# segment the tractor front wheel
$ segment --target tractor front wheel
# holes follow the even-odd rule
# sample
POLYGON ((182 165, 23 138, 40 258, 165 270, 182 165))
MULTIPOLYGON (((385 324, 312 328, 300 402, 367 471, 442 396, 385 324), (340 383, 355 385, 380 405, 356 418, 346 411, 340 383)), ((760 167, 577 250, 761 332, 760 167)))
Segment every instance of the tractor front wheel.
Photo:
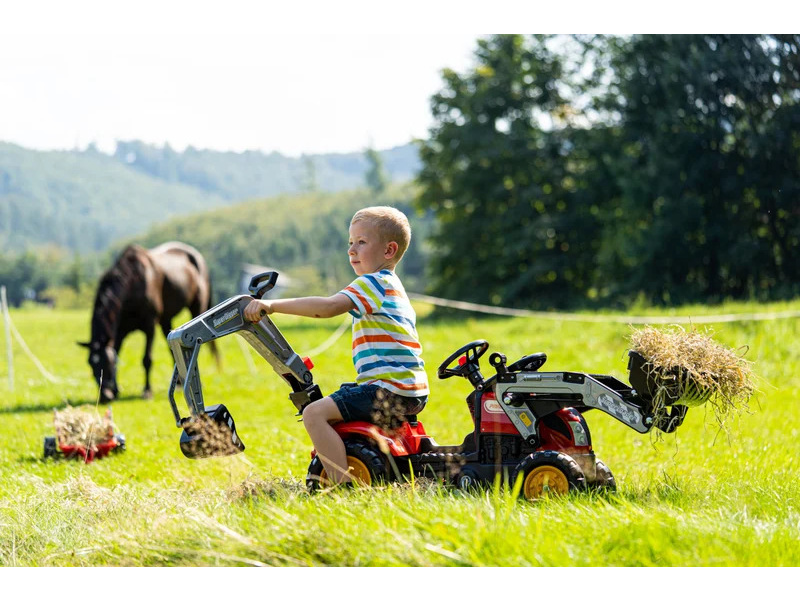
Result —
POLYGON ((512 482, 516 482, 517 478, 522 478, 521 496, 530 501, 549 495, 564 495, 573 490, 578 491, 585 489, 586 483, 584 475, 578 464, 573 458, 566 454, 554 451, 541 451, 530 454, 519 463, 512 476, 512 482))
MULTIPOLYGON (((371 444, 362 440, 345 440, 345 448, 347 457, 349 474, 354 485, 369 486, 379 483, 387 479, 387 462, 385 456, 371 444)), ((330 480, 320 458, 317 454, 310 463, 306 480, 306 485, 309 492, 316 492, 323 488, 328 488, 334 485, 330 480)))

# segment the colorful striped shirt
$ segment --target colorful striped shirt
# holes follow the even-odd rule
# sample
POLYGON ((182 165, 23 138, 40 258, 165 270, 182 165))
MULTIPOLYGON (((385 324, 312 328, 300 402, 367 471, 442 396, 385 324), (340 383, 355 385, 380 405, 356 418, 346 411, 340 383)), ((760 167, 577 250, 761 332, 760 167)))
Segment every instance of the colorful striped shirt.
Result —
POLYGON ((352 300, 356 309, 349 312, 353 316, 352 337, 353 360, 357 373, 356 384, 374 384, 404 397, 423 397, 429 394, 427 375, 424 369, 424 362, 421 357, 422 349, 416 329, 416 316, 400 280, 394 272, 385 269, 378 272, 360 276, 340 292, 352 300))

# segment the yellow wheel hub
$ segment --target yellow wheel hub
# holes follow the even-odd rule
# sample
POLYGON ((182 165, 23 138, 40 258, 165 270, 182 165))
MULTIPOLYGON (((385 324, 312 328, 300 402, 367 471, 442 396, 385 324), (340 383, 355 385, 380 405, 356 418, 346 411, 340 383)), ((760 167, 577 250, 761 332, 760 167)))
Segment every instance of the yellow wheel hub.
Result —
MULTIPOLYGON (((372 478, 369 470, 365 464, 360 459, 347 455, 348 469, 351 479, 355 483, 360 484, 367 487, 372 485, 372 478)), ((320 477, 322 486, 329 487, 332 485, 327 476, 326 470, 323 468, 320 477)))
POLYGON ((532 469, 525 478, 522 488, 522 492, 525 499, 530 500, 549 494, 556 495, 566 494, 569 489, 569 483, 566 476, 561 470, 556 467, 548 465, 544 465, 532 469))

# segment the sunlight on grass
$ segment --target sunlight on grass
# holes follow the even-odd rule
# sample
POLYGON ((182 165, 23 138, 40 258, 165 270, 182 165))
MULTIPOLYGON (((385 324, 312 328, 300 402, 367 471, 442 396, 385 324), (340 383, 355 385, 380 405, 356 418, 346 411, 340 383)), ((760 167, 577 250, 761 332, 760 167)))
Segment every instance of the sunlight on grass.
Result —
MULTIPOLYGON (((128 451, 86 464, 73 460, 42 458, 44 436, 53 435, 53 410, 72 405, 92 410, 98 398, 84 352, 73 343, 87 336, 88 313, 25 308, 11 313, 18 330, 60 383, 49 383, 22 353, 15 354, 15 389, 10 392, 6 362, 0 362, 0 419, 4 438, 0 444, 0 566, 284 565, 288 566, 421 565, 476 566, 800 566, 800 486, 796 485, 796 452, 800 431, 798 323, 796 319, 715 325, 715 340, 734 348, 748 346, 759 390, 748 411, 729 419, 723 431, 704 407, 691 409, 683 426, 673 435, 640 434, 596 410, 586 413, 596 454, 615 472, 617 494, 587 493, 529 503, 519 500, 516 489, 501 485, 466 493, 427 478, 366 489, 335 490, 310 497, 304 484, 311 446, 288 398, 289 389, 258 356, 231 338, 222 339, 223 369, 218 371, 210 354, 201 353, 200 365, 207 404, 224 402, 234 415, 247 452, 233 457, 194 461, 184 458, 178 447, 179 432, 165 395, 173 369, 165 341, 158 337, 154 350, 153 400, 141 400, 143 338, 133 334, 122 349, 119 379, 122 398, 112 404, 114 424, 127 438, 128 451)), ((439 444, 459 444, 472 425, 464 399, 471 389, 464 379, 436 380, 437 364, 464 343, 481 337, 512 359, 534 352, 548 353, 545 369, 606 373, 627 381, 626 340, 631 332, 624 324, 587 324, 513 318, 437 320, 421 309, 419 327, 433 393, 421 419, 439 444)), ((348 334, 319 356, 313 356, 315 378, 325 394, 354 377, 348 334)), ((297 351, 318 346, 339 326, 339 319, 311 322, 284 316, 276 322, 297 351)), ((725 313, 796 309, 798 303, 775 305, 725 305, 725 313)), ((693 306, 690 315, 711 311, 693 306)))

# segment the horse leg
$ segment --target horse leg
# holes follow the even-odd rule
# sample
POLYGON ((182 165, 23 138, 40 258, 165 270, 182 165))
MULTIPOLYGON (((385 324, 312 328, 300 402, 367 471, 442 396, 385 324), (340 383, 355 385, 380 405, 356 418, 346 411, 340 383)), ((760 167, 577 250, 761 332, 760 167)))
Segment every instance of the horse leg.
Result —
POLYGON ((144 331, 146 338, 144 354, 142 363, 145 371, 145 385, 142 396, 142 397, 149 400, 153 396, 150 384, 150 371, 152 363, 152 347, 155 334, 155 323, 146 327, 144 331))

